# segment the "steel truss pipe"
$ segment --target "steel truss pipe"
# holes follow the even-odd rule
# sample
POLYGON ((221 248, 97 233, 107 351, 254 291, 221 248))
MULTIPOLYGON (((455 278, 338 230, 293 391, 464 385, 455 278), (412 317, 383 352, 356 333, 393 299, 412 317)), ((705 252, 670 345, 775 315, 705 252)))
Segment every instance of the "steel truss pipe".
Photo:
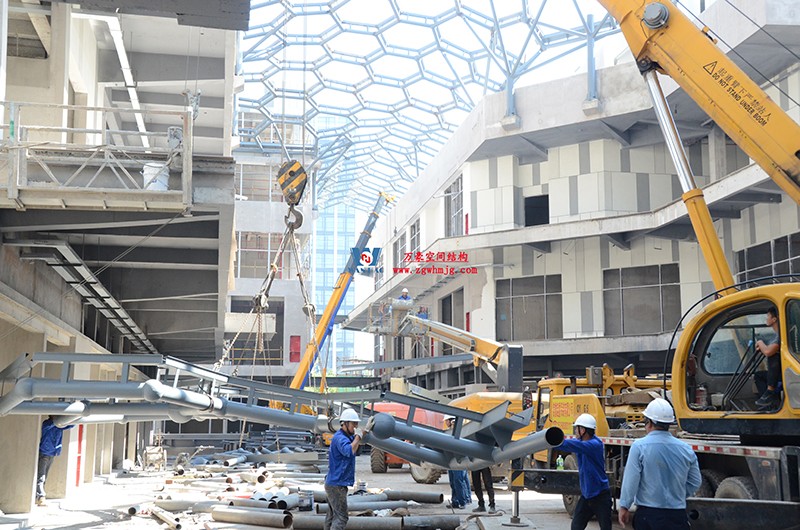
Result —
POLYGON ((25 402, 21 403, 9 411, 8 415, 53 415, 56 426, 63 427, 75 423, 118 423, 169 419, 178 423, 184 423, 193 419, 198 419, 199 415, 184 407, 163 403, 95 403, 85 401, 65 402, 25 402))
MULTIPOLYGON (((0 398, 0 416, 4 416, 24 402, 37 398, 98 399, 117 399, 144 400, 151 403, 163 402, 181 407, 173 410, 172 415, 167 408, 167 415, 171 420, 173 415, 180 419, 197 415, 178 411, 192 408, 205 414, 220 417, 235 417, 261 423, 272 423, 301 430, 317 432, 335 432, 339 428, 332 425, 332 420, 324 416, 313 416, 239 403, 201 393, 168 386, 156 380, 149 380, 142 383, 132 383, 81 381, 64 382, 50 379, 23 378, 18 381, 12 390, 0 398)), ((71 416, 85 415, 85 409, 80 409, 81 405, 69 404, 75 408, 69 411, 71 416)), ((30 411, 34 405, 27 405, 30 411)))
MULTIPOLYGON (((476 470, 560 445, 563 441, 563 432, 559 427, 554 427, 529 435, 524 438, 508 444, 503 448, 487 446, 490 450, 488 459, 480 459, 460 456, 455 451, 447 450, 440 450, 417 446, 413 444, 392 438, 379 439, 373 426, 373 432, 368 433, 365 437, 365 442, 417 464, 427 462, 448 469, 457 469, 476 470)), ((412 442, 416 442, 411 428, 408 439, 412 442)), ((445 432, 439 436, 450 437, 445 432)), ((395 420, 387 415, 391 421, 395 420)), ((441 439, 436 441, 441 444, 441 439)))
POLYGON ((4 416, 23 402, 36 398, 69 398, 104 399, 108 398, 127 399, 142 399, 146 383, 131 383, 84 381, 75 381, 65 382, 48 379, 23 378, 17 381, 13 389, 0 398, 0 416, 4 416))
POLYGON ((372 435, 382 439, 393 438, 404 440, 410 440, 426 446, 444 450, 474 458, 485 460, 490 460, 493 447, 473 440, 462 438, 455 438, 451 433, 414 426, 395 421, 394 417, 385 413, 379 413, 374 416, 374 424, 371 431, 372 435))

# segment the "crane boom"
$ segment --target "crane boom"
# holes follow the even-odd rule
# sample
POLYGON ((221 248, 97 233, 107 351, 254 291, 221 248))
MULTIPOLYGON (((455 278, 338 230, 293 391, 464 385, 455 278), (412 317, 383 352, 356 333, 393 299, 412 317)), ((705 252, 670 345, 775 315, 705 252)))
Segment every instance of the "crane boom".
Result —
POLYGON ((761 88, 715 45, 708 33, 708 28, 700 29, 671 2, 654 2, 650 0, 598 0, 617 21, 641 70, 653 67, 671 77, 747 155, 755 161, 794 201, 800 203, 800 126, 764 92, 761 88))
MULTIPOLYGON (((338 278, 325 309, 316 326, 313 338, 307 345, 305 352, 290 383, 290 388, 301 389, 307 384, 309 374, 315 360, 332 330, 334 318, 338 312, 350 285, 357 266, 356 253, 352 252, 344 269, 338 278)), ((362 253, 370 239, 381 210, 384 206, 394 200, 391 196, 381 193, 358 239, 354 248, 362 253)))

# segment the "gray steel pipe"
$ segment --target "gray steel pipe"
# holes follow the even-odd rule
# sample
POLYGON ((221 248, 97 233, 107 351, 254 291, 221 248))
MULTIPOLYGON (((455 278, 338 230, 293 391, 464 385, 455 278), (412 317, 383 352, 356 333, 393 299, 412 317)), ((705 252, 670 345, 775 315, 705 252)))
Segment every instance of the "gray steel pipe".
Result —
MULTIPOLYGON (((399 500, 395 501, 378 501, 358 503, 359 502, 352 502, 348 497, 348 511, 361 511, 372 510, 391 509, 404 508, 408 507, 408 501, 399 500)), ((317 503, 315 506, 316 513, 321 514, 326 514, 329 510, 329 504, 325 503, 317 503)))
POLYGON ((411 440, 416 443, 430 447, 444 450, 478 459, 487 460, 491 458, 492 447, 476 441, 464 438, 455 438, 451 433, 414 426, 396 421, 394 417, 385 413, 379 413, 374 416, 374 424, 370 434, 381 439, 394 438, 405 440, 411 440))
POLYGON ((153 515, 165 523, 171 528, 175 530, 181 530, 182 527, 179 521, 179 519, 174 517, 169 513, 153 505, 150 510, 152 515, 153 515))
POLYGON ((473 458, 452 456, 441 451, 424 447, 418 447, 413 444, 392 438, 381 439, 374 437, 371 432, 365 437, 365 441, 378 448, 406 459, 417 464, 428 462, 446 469, 457 469, 476 470, 553 447, 560 445, 563 441, 564 435, 560 428, 556 427, 551 428, 529 435, 524 438, 508 444, 502 449, 495 447, 490 454, 490 458, 485 460, 473 458))
POLYGON ((431 516, 410 516, 402 518, 404 526, 415 528, 432 528, 440 530, 454 530, 461 525, 461 517, 457 515, 433 515, 431 516))
MULTIPOLYGON (((349 517, 345 530, 403 530, 403 517, 349 517)), ((295 514, 293 517, 293 528, 296 530, 321 530, 324 528, 325 516, 305 515, 295 514)))
POLYGON ((416 502, 434 504, 439 504, 444 502, 444 496, 442 493, 438 493, 426 491, 402 490, 385 490, 384 493, 387 497, 387 500, 411 500, 416 502))
POLYGON ((293 518, 291 514, 282 513, 280 514, 268 512, 257 509, 241 507, 223 507, 221 508, 214 508, 211 513, 212 517, 215 521, 236 523, 250 524, 280 528, 289 528, 292 524, 293 518))
POLYGON ((4 416, 23 402, 36 398, 93 398, 142 399, 146 383, 129 383, 90 381, 75 381, 65 382, 49 379, 24 378, 17 381, 13 389, 0 398, 0 416, 4 416))

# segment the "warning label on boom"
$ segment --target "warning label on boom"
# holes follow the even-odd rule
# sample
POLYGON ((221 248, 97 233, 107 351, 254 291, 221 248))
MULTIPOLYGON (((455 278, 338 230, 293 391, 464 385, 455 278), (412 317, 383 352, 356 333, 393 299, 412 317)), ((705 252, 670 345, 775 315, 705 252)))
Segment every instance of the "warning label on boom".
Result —
POLYGON ((703 69, 725 90, 726 94, 730 97, 756 121, 759 125, 764 126, 768 124, 771 114, 762 100, 760 100, 739 82, 733 77, 735 76, 724 67, 717 68, 717 61, 706 64, 703 69))

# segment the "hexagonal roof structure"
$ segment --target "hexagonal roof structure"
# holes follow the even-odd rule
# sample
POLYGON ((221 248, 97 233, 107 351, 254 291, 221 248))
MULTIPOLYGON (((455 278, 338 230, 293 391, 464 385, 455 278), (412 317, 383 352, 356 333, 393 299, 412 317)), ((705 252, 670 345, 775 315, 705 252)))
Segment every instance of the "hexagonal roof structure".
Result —
POLYGON ((250 30, 243 36, 241 72, 246 85, 239 97, 239 106, 249 117, 246 127, 240 126, 241 148, 274 155, 276 159, 299 158, 315 177, 314 204, 320 206, 345 202, 366 210, 371 208, 380 190, 401 196, 481 98, 488 94, 534 82, 540 69, 582 49, 585 58, 588 44, 618 32, 617 25, 594 0, 425 0, 275 0, 252 3, 250 30))

